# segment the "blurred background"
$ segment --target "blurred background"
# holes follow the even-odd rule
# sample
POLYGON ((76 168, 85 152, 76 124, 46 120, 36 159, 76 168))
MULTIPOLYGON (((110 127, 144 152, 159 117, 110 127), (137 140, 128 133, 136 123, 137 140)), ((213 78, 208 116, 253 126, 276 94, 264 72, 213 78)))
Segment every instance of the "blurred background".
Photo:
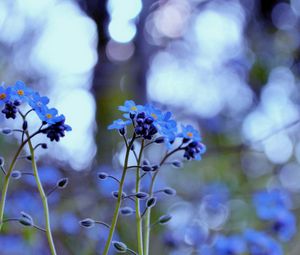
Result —
MULTIPOLYGON (((281 1, 277 0, 105 0, 100 1, 88 0, 1 0, 0 5, 0 79, 7 84, 14 84, 16 80, 22 80, 51 99, 51 105, 58 108, 66 117, 73 130, 58 144, 51 144, 49 150, 39 152, 40 171, 46 189, 51 189, 59 178, 68 177, 70 181, 68 188, 52 194, 49 199, 55 241, 60 254, 101 254, 108 231, 100 226, 90 229, 79 228, 78 220, 89 217, 99 220, 110 222, 114 203, 110 193, 118 187, 111 181, 100 182, 97 178, 97 172, 106 171, 119 176, 123 147, 121 139, 116 132, 107 132, 107 125, 121 116, 117 109, 127 98, 142 104, 150 102, 164 109, 171 110, 179 122, 192 124, 200 130, 208 151, 201 162, 186 163, 182 169, 165 168, 156 187, 171 186, 177 190, 177 197, 160 197, 161 201, 153 214, 153 220, 167 211, 173 215, 172 221, 166 226, 158 226, 153 230, 151 254, 198 254, 199 246, 215 233, 238 233, 248 227, 264 228, 255 216, 250 194, 257 189, 279 187, 284 189, 292 196, 294 213, 298 213, 300 204, 300 138, 298 130, 300 95, 299 91, 300 61, 300 0, 281 1)), ((49 254, 45 236, 33 229, 23 227, 17 223, 11 223, 6 225, 0 236, 1 255, 49 254)), ((20 179, 11 181, 5 217, 18 217, 21 210, 31 214, 39 225, 44 226, 41 202, 31 176, 25 176, 20 179)), ((135 249, 135 233, 131 226, 134 222, 134 217, 121 217, 116 237, 135 249)), ((18 142, 12 137, 0 137, 0 154, 9 162, 18 142)), ((300 236, 296 236, 284 245, 286 254, 299 254, 300 236)), ((30 163, 20 160, 17 170, 30 171, 30 163)), ((12 126, 15 122, 2 120, 1 127, 12 126)), ((132 188, 129 182, 127 190, 132 188)))

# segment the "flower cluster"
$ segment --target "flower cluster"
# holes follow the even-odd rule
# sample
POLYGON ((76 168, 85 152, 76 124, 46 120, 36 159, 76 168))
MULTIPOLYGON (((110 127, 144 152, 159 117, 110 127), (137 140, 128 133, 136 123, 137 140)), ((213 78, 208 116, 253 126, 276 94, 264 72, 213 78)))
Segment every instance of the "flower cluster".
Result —
POLYGON ((289 209, 291 205, 290 197, 284 191, 280 190, 275 190, 267 191, 263 190, 256 193, 253 197, 253 202, 256 208, 256 212, 258 217, 262 220, 267 221, 271 226, 271 231, 278 235, 279 239, 283 241, 287 241, 291 239, 295 235, 296 231, 296 219, 289 209))
POLYGON ((112 124, 108 126, 108 130, 115 129, 119 130, 120 134, 123 135, 126 133, 126 127, 129 125, 133 125, 135 135, 146 140, 153 140, 155 137, 157 142, 163 142, 170 148, 176 139, 180 140, 181 145, 179 149, 184 151, 184 158, 189 160, 192 159, 200 160, 203 153, 205 153, 206 147, 201 141, 201 137, 198 131, 190 125, 185 126, 181 126, 181 131, 178 130, 177 123, 172 117, 171 112, 163 112, 152 105, 148 104, 144 105, 137 105, 133 100, 128 100, 121 106, 119 106, 119 109, 123 114, 124 119, 115 120, 112 124))
POLYGON ((48 138, 52 141, 59 141, 61 137, 65 137, 65 131, 71 131, 71 127, 65 123, 65 115, 59 115, 57 109, 48 107, 49 99, 48 97, 42 96, 38 93, 27 87, 26 84, 21 81, 17 81, 15 85, 7 87, 1 86, 0 89, 0 107, 4 106, 1 112, 4 114, 7 119, 15 119, 19 111, 19 106, 24 103, 28 104, 31 108, 30 112, 34 110, 42 122, 43 127, 39 132, 46 134, 48 138))

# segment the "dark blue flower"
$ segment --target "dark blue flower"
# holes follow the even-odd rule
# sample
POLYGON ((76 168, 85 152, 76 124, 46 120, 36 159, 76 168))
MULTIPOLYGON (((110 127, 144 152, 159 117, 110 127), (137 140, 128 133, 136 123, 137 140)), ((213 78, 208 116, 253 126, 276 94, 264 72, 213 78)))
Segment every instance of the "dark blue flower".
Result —
POLYGON ((48 138, 52 141, 57 141, 57 143, 60 139, 60 138, 65 136, 65 131, 71 131, 72 129, 69 125, 65 124, 65 118, 62 114, 60 117, 60 121, 59 121, 54 124, 50 125, 46 128, 42 130, 42 133, 46 134, 48 138))
POLYGON ((272 220, 272 229, 278 236, 282 241, 289 241, 295 234, 297 230, 296 226, 296 219, 294 215, 290 212, 286 210, 282 210, 277 212, 277 216, 272 220))
POLYGON ((134 120, 135 122, 135 133, 138 135, 142 136, 144 139, 151 140, 153 137, 158 131, 155 125, 154 124, 154 120, 152 117, 148 116, 147 116, 145 112, 141 112, 136 115, 134 120))
POLYGON ((20 101, 16 100, 14 101, 9 101, 5 103, 5 106, 3 110, 2 111, 2 112, 8 120, 10 118, 15 119, 16 117, 17 111, 18 113, 18 108, 16 107, 20 106, 20 101))
POLYGON ((243 254, 246 250, 246 246, 244 240, 240 236, 234 235, 232 236, 227 237, 223 236, 218 236, 216 240, 215 246, 216 254, 221 255, 234 255, 243 254))
POLYGON ((193 141, 184 147, 184 157, 188 160, 193 159, 197 160, 201 160, 201 155, 205 153, 206 149, 206 146, 198 141, 193 141))
POLYGON ((282 255, 283 253, 281 246, 272 238, 265 234, 266 233, 256 231, 251 229, 249 229, 245 231, 244 235, 248 246, 248 250, 250 255, 282 255))
POLYGON ((110 130, 115 129, 119 130, 124 128, 128 125, 132 123, 131 122, 130 120, 123 121, 125 120, 120 119, 116 119, 118 120, 113 121, 113 123, 108 126, 109 131, 110 130))

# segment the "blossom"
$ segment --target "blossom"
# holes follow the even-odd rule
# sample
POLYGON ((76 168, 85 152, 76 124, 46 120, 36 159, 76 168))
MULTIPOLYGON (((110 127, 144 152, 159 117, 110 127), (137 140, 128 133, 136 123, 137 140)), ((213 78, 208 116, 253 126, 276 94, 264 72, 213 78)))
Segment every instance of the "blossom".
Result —
POLYGON ((195 128, 194 130, 193 126, 189 125, 186 126, 182 125, 182 132, 177 136, 182 137, 186 140, 186 142, 191 140, 194 141, 201 141, 201 138, 199 133, 195 128))
POLYGON ((26 102, 28 101, 30 97, 33 92, 30 88, 27 87, 25 83, 21 81, 17 81, 15 85, 11 87, 11 96, 13 100, 18 100, 22 102, 26 102))
POLYGON ((270 220, 274 219, 277 215, 279 211, 284 210, 289 208, 291 203, 290 199, 287 194, 284 191, 276 189, 269 191, 264 190, 255 193, 253 197, 253 205, 254 203, 256 209, 256 213, 260 219, 266 220, 270 220))
POLYGON ((143 110, 143 106, 139 105, 135 105, 137 104, 132 100, 126 100, 124 104, 124 105, 118 107, 119 110, 126 113, 123 116, 128 119, 130 118, 130 114, 133 115, 134 115, 143 110))
POLYGON ((272 238, 265 234, 266 233, 256 231, 251 229, 249 229, 245 231, 244 235, 248 246, 249 254, 252 255, 282 255, 283 253, 281 246, 272 238))
POLYGON ((9 88, 0 87, 0 106, 1 106, 10 100, 11 94, 11 89, 9 88))
POLYGON ((218 236, 216 241, 215 246, 216 254, 221 255, 229 255, 227 254, 234 255, 242 254, 245 252, 246 248, 245 242, 244 241, 240 236, 234 235, 232 236, 227 237, 223 236, 218 236))
POLYGON ((31 107, 36 111, 42 112, 45 108, 46 106, 49 102, 50 101, 48 97, 44 96, 39 96, 41 95, 37 92, 33 92, 35 93, 32 93, 31 97, 30 97, 28 102, 31 107))
POLYGON ((40 119, 44 122, 48 124, 54 124, 61 121, 63 119, 62 115, 58 115, 58 113, 57 109, 53 108, 49 108, 45 106, 45 107, 40 110, 42 111, 37 111, 37 113, 40 119))
POLYGON ((109 131, 110 130, 115 129, 119 130, 124 128, 132 122, 129 120, 125 121, 121 119, 116 119, 118 120, 113 121, 113 123, 108 126, 109 131))

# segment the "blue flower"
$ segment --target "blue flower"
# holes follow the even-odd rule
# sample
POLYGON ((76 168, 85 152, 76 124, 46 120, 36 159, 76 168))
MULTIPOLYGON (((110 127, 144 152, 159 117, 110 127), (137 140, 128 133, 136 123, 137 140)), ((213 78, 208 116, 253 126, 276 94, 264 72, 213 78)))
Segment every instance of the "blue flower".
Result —
POLYGON ((201 141, 201 138, 199 132, 197 130, 192 127, 194 126, 188 125, 186 126, 182 125, 182 132, 177 136, 182 137, 186 140, 186 142, 191 140, 193 141, 197 141, 197 142, 201 141))
POLYGON ((11 94, 11 88, 6 88, 0 87, 0 106, 1 106, 10 100, 11 94))
POLYGON ((275 190, 267 191, 263 190, 265 191, 260 191, 255 193, 253 197, 253 204, 255 205, 256 211, 257 214, 260 219, 266 220, 270 220, 274 219, 277 215, 279 211, 287 209, 290 207, 291 203, 290 199, 286 193, 280 190, 275 190))
POLYGON ((158 131, 165 139, 165 140, 167 147, 170 147, 171 145, 175 140, 177 136, 177 123, 176 121, 171 119, 172 115, 171 112, 168 112, 164 113, 159 122, 158 131))
POLYGON ((112 130, 115 129, 119 130, 124 128, 132 122, 129 120, 123 121, 125 120, 120 119, 116 119, 118 120, 113 121, 113 123, 108 126, 108 130, 112 130))
POLYGON ((40 96, 38 92, 33 92, 30 97, 28 102, 31 107, 36 111, 43 112, 41 111, 45 110, 45 106, 49 103, 49 98, 45 96, 40 96))
POLYGON ((30 88, 27 87, 25 83, 21 81, 17 81, 15 85, 11 87, 11 96, 13 100, 18 100, 22 102, 26 102, 28 101, 30 97, 33 92, 30 88))
POLYGON ((57 109, 53 108, 49 108, 45 106, 39 111, 37 111, 37 113, 40 119, 44 122, 48 124, 54 124, 63 120, 63 115, 58 115, 58 113, 57 109))
POLYGON ((125 114, 123 116, 128 119, 130 118, 130 114, 134 115, 143 110, 143 106, 139 105, 135 105, 137 104, 132 100, 126 100, 123 106, 119 106, 118 109, 123 112, 125 112, 125 114))
POLYGON ((290 212, 286 210, 280 210, 282 211, 278 211, 277 215, 272 222, 272 229, 278 236, 282 241, 289 241, 295 234, 297 230, 296 227, 296 219, 294 215, 290 212))
POLYGON ((226 236, 218 236, 216 241, 215 246, 216 254, 221 255, 236 255, 245 253, 246 247, 244 240, 241 237, 237 236, 233 235, 235 236, 224 237, 226 236))
POLYGON ((163 119, 163 115, 162 111, 161 111, 153 106, 154 105, 146 104, 143 109, 143 110, 145 113, 147 117, 151 117, 153 120, 153 124, 157 126, 163 119))
POLYGON ((249 254, 252 255, 282 255, 283 253, 281 246, 272 238, 265 234, 266 233, 256 231, 251 229, 247 229, 244 234, 246 241, 248 245, 249 254))

